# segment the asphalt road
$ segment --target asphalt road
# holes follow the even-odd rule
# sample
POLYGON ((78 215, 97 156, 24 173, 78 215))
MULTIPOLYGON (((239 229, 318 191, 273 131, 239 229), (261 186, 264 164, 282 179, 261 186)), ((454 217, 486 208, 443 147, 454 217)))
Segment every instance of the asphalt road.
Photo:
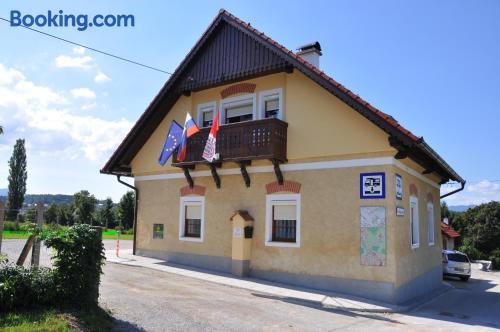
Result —
MULTIPOLYGON (((149 269, 108 263, 104 268, 101 286, 101 304, 110 309, 117 320, 116 331, 280 331, 284 330, 297 331, 358 331, 367 330, 371 332, 384 331, 474 331, 500 330, 500 272, 491 273, 474 270, 473 275, 469 282, 446 279, 454 288, 429 302, 407 313, 401 314, 374 314, 339 311, 323 308, 311 303, 295 301, 286 298, 274 297, 246 290, 226 286, 149 269)), ((3 240, 2 251, 15 261, 23 247, 25 240, 3 240)), ((50 264, 50 250, 42 248, 41 253, 42 266, 50 264)), ((114 249, 116 244, 115 240, 104 240, 105 249, 114 249)), ((121 241, 121 249, 132 248, 132 241, 121 241)))
MULTIPOLYGON (((26 242, 26 239, 3 239, 2 243, 1 252, 4 254, 6 254, 10 262, 16 262, 26 242)), ((50 249, 42 245, 40 255, 40 266, 51 266, 51 260, 50 262, 51 253, 50 249)), ((103 243, 106 250, 111 250, 116 248, 116 240, 103 240, 103 243)), ((121 240, 120 243, 120 248, 125 249, 132 249, 132 241, 128 240, 121 240)), ((25 266, 29 266, 31 259, 31 251, 25 262, 25 266)))
POLYGON ((139 267, 134 267, 108 263, 105 267, 101 290, 101 304, 110 309, 117 320, 116 331, 307 331, 405 331, 484 331, 500 328, 500 273, 485 273, 476 275, 482 279, 472 278, 469 283, 451 281, 457 288, 447 292, 421 307, 404 314, 380 314, 358 313, 326 309, 310 303, 265 295, 253 292, 139 267))

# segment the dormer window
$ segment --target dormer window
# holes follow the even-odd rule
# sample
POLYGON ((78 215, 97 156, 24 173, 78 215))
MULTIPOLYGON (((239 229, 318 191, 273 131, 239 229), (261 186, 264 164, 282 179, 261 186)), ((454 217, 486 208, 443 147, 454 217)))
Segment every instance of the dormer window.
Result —
POLYGON ((228 124, 246 121, 255 120, 255 94, 251 94, 232 98, 228 98, 221 101, 221 113, 224 124, 228 124))
POLYGON ((261 92, 259 96, 260 102, 260 115, 261 119, 272 118, 283 119, 282 94, 282 89, 275 89, 273 90, 269 90, 261 92))
POLYGON ((198 105, 197 116, 197 122, 200 127, 209 127, 212 125, 216 107, 216 102, 214 101, 215 102, 211 102, 198 105))

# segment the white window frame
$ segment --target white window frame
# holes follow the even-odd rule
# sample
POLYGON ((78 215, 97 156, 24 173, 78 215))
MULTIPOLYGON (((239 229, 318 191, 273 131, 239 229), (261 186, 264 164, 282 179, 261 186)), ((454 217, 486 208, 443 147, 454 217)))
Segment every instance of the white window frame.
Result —
POLYGON ((215 119, 215 114, 217 109, 216 106, 217 106, 217 102, 216 101, 212 101, 206 103, 198 104, 197 109, 197 123, 200 128, 205 128, 201 125, 203 125, 203 113, 208 111, 207 108, 212 106, 214 114, 213 115, 215 119))
POLYGON ((201 196, 184 196, 186 197, 181 197, 180 202, 179 225, 179 240, 184 241, 203 242, 204 238, 205 211, 205 197, 201 196), (200 234, 200 238, 188 237, 184 237, 185 225, 185 213, 186 209, 184 208, 188 205, 201 205, 201 217, 200 234))
POLYGON ((220 123, 221 125, 226 123, 226 114, 225 109, 229 106, 237 106, 245 104, 251 101, 252 103, 252 120, 257 120, 256 105, 256 93, 246 94, 245 95, 228 98, 223 99, 220 101, 220 105, 219 109, 220 113, 220 123))
POLYGON ((301 230, 301 198, 300 194, 273 194, 269 195, 266 195, 266 206, 265 239, 265 246, 284 247, 299 248, 300 244, 301 236, 300 238, 301 230), (281 202, 295 202, 296 206, 296 242, 282 242, 272 241, 273 206, 278 204, 281 202))
POLYGON ((428 245, 430 246, 434 246, 435 242, 435 224, 434 209, 434 205, 432 202, 428 202, 427 207, 428 230, 428 245), (431 236, 432 234, 432 238, 431 240, 431 236))
POLYGON ((268 90, 260 92, 259 95, 259 118, 261 119, 265 119, 265 102, 267 99, 271 99, 271 97, 278 96, 278 107, 279 105, 278 119, 283 120, 284 118, 283 100, 282 95, 283 95, 282 90, 282 88, 278 88, 276 89, 268 90))
POLYGON ((410 196, 409 203, 409 207, 410 229, 410 240, 411 248, 414 249, 418 248, 420 244, 420 237, 419 230, 420 226, 419 221, 419 213, 418 198, 414 196, 410 196), (412 238, 413 222, 415 222, 416 222, 416 228, 415 237, 416 241, 414 244, 413 241, 414 239, 412 238), (412 213, 412 208, 413 206, 414 215, 412 213), (412 222, 413 215, 414 217, 415 217, 412 222))

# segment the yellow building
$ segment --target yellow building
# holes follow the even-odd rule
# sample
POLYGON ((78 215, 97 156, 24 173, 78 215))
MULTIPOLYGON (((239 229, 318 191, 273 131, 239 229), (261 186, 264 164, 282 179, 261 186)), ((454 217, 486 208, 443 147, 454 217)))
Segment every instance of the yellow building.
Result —
POLYGON ((331 290, 394 303, 403 303, 441 286, 440 184, 450 181, 466 182, 420 138, 405 129, 392 117, 378 110, 318 69, 321 50, 319 43, 306 45, 297 53, 292 52, 227 12, 221 11, 158 94, 102 170, 102 173, 134 177, 137 196, 134 248, 135 254, 160 258, 176 263, 314 288, 331 290), (183 123, 188 111, 203 129, 188 140, 185 160, 179 162, 175 153, 163 167, 158 162, 171 122, 183 123), (220 115, 220 129, 217 136, 218 159, 210 164, 201 157, 216 110, 220 115))

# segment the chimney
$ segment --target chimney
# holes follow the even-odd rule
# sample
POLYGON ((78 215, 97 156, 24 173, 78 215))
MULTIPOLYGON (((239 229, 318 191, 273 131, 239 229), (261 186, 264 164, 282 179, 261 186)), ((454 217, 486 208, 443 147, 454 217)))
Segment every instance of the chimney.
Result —
POLYGON ((446 225, 449 225, 449 219, 448 218, 444 218, 443 221, 446 225))
POLYGON ((321 49, 320 43, 317 41, 316 42, 304 45, 298 48, 297 56, 298 55, 302 57, 302 58, 318 68, 319 68, 319 59, 322 54, 321 49))

